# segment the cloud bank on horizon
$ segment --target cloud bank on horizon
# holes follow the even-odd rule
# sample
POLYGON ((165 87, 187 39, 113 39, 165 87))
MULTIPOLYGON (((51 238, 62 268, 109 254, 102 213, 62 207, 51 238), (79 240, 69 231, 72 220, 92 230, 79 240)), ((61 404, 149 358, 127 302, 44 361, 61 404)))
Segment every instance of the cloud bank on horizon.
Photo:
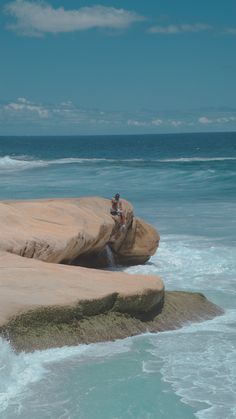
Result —
POLYGON ((201 131, 205 131, 212 126, 217 127, 223 127, 226 131, 236 129, 236 110, 226 110, 224 111, 215 109, 210 111, 202 109, 182 112, 174 111, 171 116, 169 112, 145 110, 127 113, 119 110, 113 112, 96 109, 88 109, 76 106, 70 100, 56 104, 48 104, 36 103, 22 97, 15 100, 0 105, 0 123, 2 124, 6 119, 10 122, 11 126, 19 130, 24 122, 28 127, 28 133, 33 134, 35 128, 40 128, 44 132, 51 128, 56 127, 56 133, 67 133, 70 126, 70 134, 75 134, 79 126, 83 133, 92 133, 99 128, 110 134, 118 129, 121 132, 155 132, 157 128, 164 132, 180 132, 183 130, 186 132, 196 130, 201 131), (177 112, 178 118, 174 117, 177 112), (202 115, 205 110, 206 115, 202 115))

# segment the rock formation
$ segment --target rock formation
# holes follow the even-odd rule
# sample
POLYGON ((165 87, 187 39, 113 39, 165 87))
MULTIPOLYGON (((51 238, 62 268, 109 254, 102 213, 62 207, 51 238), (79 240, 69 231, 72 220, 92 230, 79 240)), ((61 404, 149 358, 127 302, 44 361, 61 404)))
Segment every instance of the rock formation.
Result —
POLYGON ((105 257, 106 251, 106 246, 109 245, 117 262, 122 260, 122 264, 137 263, 142 263, 150 258, 154 254, 159 243, 159 234, 149 225, 133 216, 133 208, 127 201, 123 201, 126 215, 126 229, 121 229, 117 217, 110 217, 110 201, 97 197, 95 198, 64 199, 0 202, 0 223, 1 229, 0 250, 5 251, 29 258, 33 258, 47 262, 73 264, 83 266, 98 267, 99 263, 106 265, 105 257))
POLYGON ((198 320, 216 315, 222 311, 201 296, 195 294, 179 293, 177 298, 173 293, 167 295, 164 291, 164 284, 158 276, 144 275, 130 275, 123 273, 91 268, 108 267, 112 259, 121 264, 144 263, 157 249, 159 242, 159 235, 150 225, 134 217, 132 206, 125 200, 126 228, 120 228, 119 220, 109 214, 110 201, 97 197, 91 198, 0 202, 0 333, 10 339, 16 349, 31 349, 119 338, 143 332, 147 330, 154 331, 178 326, 187 320, 198 320), (173 301, 179 301, 174 306, 173 301))

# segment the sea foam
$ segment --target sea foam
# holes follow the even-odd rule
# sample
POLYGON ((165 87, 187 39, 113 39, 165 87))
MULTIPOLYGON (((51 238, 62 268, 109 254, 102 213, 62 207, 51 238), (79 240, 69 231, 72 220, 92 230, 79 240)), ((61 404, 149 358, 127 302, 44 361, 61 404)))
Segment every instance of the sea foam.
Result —
POLYGON ((156 253, 147 264, 129 267, 123 269, 129 273, 134 274, 138 273, 159 275, 164 278, 167 289, 176 289, 193 290, 203 292, 214 290, 235 294, 236 250, 234 246, 227 246, 209 238, 183 235, 163 235, 161 241, 160 247, 156 253), (214 282, 214 288, 211 286, 214 282))
POLYGON ((208 162, 221 162, 225 161, 236 160, 236 157, 184 157, 168 159, 154 159, 132 158, 123 159, 105 158, 91 158, 71 157, 55 159, 35 159, 31 156, 11 156, 8 155, 0 157, 0 172, 9 171, 13 171, 24 170, 55 165, 83 164, 94 164, 98 163, 115 164, 139 164, 181 163, 208 162))
POLYGON ((121 353, 125 353, 131 350, 132 343, 130 339, 120 340, 109 343, 99 343, 87 345, 83 345, 50 349, 42 351, 36 351, 32 353, 23 353, 16 354, 11 347, 8 341, 0 338, 0 413, 4 412, 12 401, 20 406, 22 399, 29 393, 31 384, 35 383, 46 377, 49 371, 48 368, 51 364, 66 361, 64 360, 76 358, 78 362, 82 362, 102 358, 107 359, 121 353))
POLYGON ((154 374, 160 371, 164 381, 170 383, 175 393, 181 397, 182 402, 186 403, 196 409, 196 416, 200 419, 211 419, 220 418, 235 419, 236 375, 236 361, 235 357, 236 345, 236 334, 233 324, 236 320, 236 310, 227 310, 224 315, 203 323, 191 324, 173 332, 164 332, 158 335, 149 335, 149 340, 153 346, 149 351, 153 358, 143 363, 143 372, 147 374, 154 374))

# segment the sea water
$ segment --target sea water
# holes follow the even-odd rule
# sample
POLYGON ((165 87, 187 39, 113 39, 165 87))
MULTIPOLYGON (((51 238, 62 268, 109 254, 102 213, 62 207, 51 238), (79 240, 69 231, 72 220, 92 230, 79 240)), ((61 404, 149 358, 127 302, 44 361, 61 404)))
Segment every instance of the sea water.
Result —
POLYGON ((168 290, 200 291, 224 309, 224 315, 203 323, 187 324, 182 329, 156 334, 147 334, 114 342, 59 348, 25 354, 15 354, 7 341, 0 340, 0 417, 4 419, 22 418, 27 419, 57 418, 72 419, 157 419, 161 418, 180 419, 190 419, 195 417, 203 419, 236 419, 236 302, 236 133, 212 134, 155 135, 80 137, 0 137, 0 199, 25 199, 55 197, 103 196, 109 198, 116 192, 134 204, 136 214, 154 225, 160 231, 161 239, 159 251, 145 265, 119 268, 125 272, 161 275, 168 290))

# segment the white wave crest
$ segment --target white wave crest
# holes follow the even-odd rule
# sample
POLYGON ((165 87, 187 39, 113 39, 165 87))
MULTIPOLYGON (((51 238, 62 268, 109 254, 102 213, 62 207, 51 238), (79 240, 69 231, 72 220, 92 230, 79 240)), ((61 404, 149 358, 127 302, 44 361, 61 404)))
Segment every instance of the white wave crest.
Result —
POLYGON ((185 157, 181 158, 165 159, 148 159, 138 158, 124 159, 102 158, 88 158, 72 157, 55 159, 51 160, 41 159, 34 159, 28 156, 16 156, 12 157, 7 155, 7 156, 0 157, 0 172, 18 171, 23 170, 31 169, 41 167, 45 167, 53 165, 82 164, 108 163, 113 164, 121 164, 144 163, 148 164, 163 163, 179 163, 202 162, 210 162, 219 161, 236 160, 236 157, 214 157, 210 158, 204 157, 185 157))
POLYGON ((46 165, 46 162, 41 160, 28 160, 21 158, 13 158, 9 156, 5 156, 0 158, 0 170, 1 172, 8 171, 14 171, 30 169, 36 167, 41 167, 46 165))
POLYGON ((170 162, 182 163, 197 162, 206 162, 223 161, 232 160, 236 160, 236 157, 179 157, 181 158, 162 159, 159 160, 159 162, 169 163, 170 162))
POLYGON ((90 163, 92 164, 101 162, 108 163, 116 163, 141 162, 145 160, 141 159, 127 159, 119 160, 115 159, 97 158, 81 158, 77 157, 73 158, 67 158, 55 159, 51 160, 33 159, 27 156, 21 156, 13 157, 9 156, 0 157, 0 171, 3 172, 15 171, 31 169, 40 167, 44 167, 54 165, 80 164, 86 163, 90 163))
POLYGON ((230 293, 231 295, 236 294, 235 285, 236 257, 236 250, 234 246, 227 246, 207 239, 203 237, 185 236, 166 235, 162 237, 159 249, 147 264, 129 267, 124 269, 128 273, 134 274, 138 273, 159 275, 165 279, 165 283, 168 289, 172 289, 193 290, 201 292, 217 291, 230 293))

